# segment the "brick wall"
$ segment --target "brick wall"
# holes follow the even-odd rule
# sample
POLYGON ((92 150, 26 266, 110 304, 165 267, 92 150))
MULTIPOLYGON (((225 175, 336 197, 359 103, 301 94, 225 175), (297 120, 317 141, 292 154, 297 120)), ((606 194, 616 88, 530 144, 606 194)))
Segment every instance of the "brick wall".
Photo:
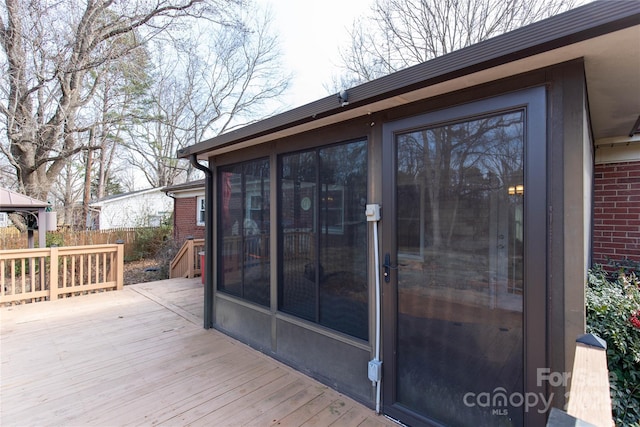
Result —
POLYGON ((596 165, 595 169, 593 247, 593 263, 607 264, 607 259, 620 260, 626 257, 634 261, 640 261, 640 161, 619 163, 603 164, 596 165))
POLYGON ((192 236, 195 238, 204 238, 204 234, 205 226, 196 226, 196 197, 178 198, 175 199, 174 220, 174 239, 180 246, 186 240, 187 236, 192 236))

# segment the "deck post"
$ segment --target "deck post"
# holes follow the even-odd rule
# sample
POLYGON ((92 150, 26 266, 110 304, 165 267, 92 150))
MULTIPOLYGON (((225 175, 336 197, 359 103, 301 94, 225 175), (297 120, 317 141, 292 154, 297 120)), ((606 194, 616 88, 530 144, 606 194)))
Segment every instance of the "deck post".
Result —
POLYGON ((194 249, 194 240, 193 236, 189 236, 186 243, 187 245, 187 253, 186 257, 188 261, 187 268, 187 278, 194 278, 194 262, 195 258, 194 249))
POLYGON ((596 425, 610 426, 613 422, 609 380, 608 375, 606 350, 607 346, 605 341, 592 334, 585 334, 576 339, 576 350, 567 410, 568 414, 596 425))
POLYGON ((573 368, 570 378, 571 383, 566 411, 556 408, 552 408, 547 421, 546 427, 583 426, 614 426, 610 393, 606 351, 607 346, 605 341, 593 334, 584 334, 577 338, 573 368))
POLYGON ((117 262, 116 273, 116 289, 121 291, 123 287, 124 277, 124 240, 116 240, 117 248, 117 259, 116 264, 117 262))

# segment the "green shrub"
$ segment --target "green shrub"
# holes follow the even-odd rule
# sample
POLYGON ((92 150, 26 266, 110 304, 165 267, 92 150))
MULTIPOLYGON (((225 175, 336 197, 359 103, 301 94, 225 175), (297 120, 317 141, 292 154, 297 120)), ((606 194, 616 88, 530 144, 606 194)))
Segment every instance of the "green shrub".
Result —
POLYGON ((47 233, 46 236, 46 247, 58 246, 59 247, 65 246, 63 237, 61 234, 47 233))
POLYGON ((137 228, 134 242, 132 242, 133 248, 132 254, 132 259, 126 260, 128 261, 155 257, 163 248, 171 238, 172 234, 172 226, 164 224, 159 227, 151 227, 137 228))
POLYGON ((634 273, 636 276, 640 276, 640 262, 628 259, 629 258, 625 257, 620 260, 609 258, 607 258, 608 264, 607 262, 608 270, 614 269, 612 273, 610 273, 610 278, 617 278, 621 274, 629 275, 634 273))
POLYGON ((640 283, 635 273, 628 274, 621 270, 610 279, 600 265, 589 271, 586 296, 587 308, 587 332, 593 333, 607 341, 607 356, 614 418, 617 426, 640 426, 640 283))

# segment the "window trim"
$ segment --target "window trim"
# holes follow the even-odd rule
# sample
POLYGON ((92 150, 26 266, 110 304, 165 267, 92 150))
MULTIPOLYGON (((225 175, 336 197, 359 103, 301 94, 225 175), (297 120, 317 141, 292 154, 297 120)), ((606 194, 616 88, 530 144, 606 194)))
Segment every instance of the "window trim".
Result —
POLYGON ((204 195, 200 196, 196 196, 196 226, 205 226, 205 222, 203 219, 201 222, 201 218, 205 218, 206 200, 206 199, 204 195))
MULTIPOLYGON (((224 184, 223 174, 228 173, 229 170, 239 166, 243 172, 240 173, 241 185, 242 214, 246 221, 246 216, 251 210, 249 205, 251 200, 246 198, 248 194, 250 198, 255 195, 246 191, 245 170, 246 165, 257 162, 266 162, 269 169, 266 180, 271 181, 271 171, 272 165, 270 157, 259 157, 226 164, 217 168, 216 174, 217 186, 217 192, 215 208, 217 213, 217 233, 214 244, 215 248, 218 268, 217 273, 217 283, 215 286, 215 291, 217 295, 224 296, 230 299, 234 299, 243 305, 249 305, 263 309, 268 309, 271 305, 271 277, 267 281, 267 285, 269 289, 268 299, 265 304, 261 302, 246 297, 245 292, 245 287, 247 284, 245 281, 246 265, 242 261, 241 272, 240 295, 224 288, 225 283, 224 274, 224 263, 222 259, 225 255, 223 248, 225 235, 223 231, 222 199, 224 192, 221 188, 224 184)), ((267 239, 271 240, 271 228, 268 233, 259 233, 257 237, 261 237, 267 236, 267 239)), ((267 195, 266 200, 270 200, 271 196, 271 184, 266 187, 267 195)), ((240 233, 242 240, 241 245, 244 249, 247 235, 240 233)), ((273 260, 270 255, 266 269, 270 271, 273 260)), ((270 245, 266 245, 266 249, 270 254, 270 245)), ((239 226, 240 227, 246 226, 246 222, 239 226)), ((264 196, 260 195, 263 201, 265 200, 264 196)))
MULTIPOLYGON (((367 153, 365 157, 366 169, 365 178, 366 182, 365 186, 368 192, 370 177, 369 173, 371 145, 368 136, 361 136, 340 141, 322 144, 314 144, 307 147, 295 150, 278 152, 276 158, 276 196, 275 201, 277 208, 277 215, 274 220, 277 228, 276 240, 277 244, 277 254, 276 267, 277 271, 276 310, 278 316, 293 324, 304 325, 306 329, 321 331, 325 334, 333 336, 344 336, 347 341, 352 344, 355 342, 368 343, 370 339, 371 326, 368 319, 366 323, 367 331, 366 338, 359 337, 323 324, 320 320, 320 307, 319 284, 316 282, 315 299, 316 310, 314 320, 303 317, 298 314, 290 312, 283 308, 283 296, 284 276, 282 263, 284 259, 284 231, 281 221, 283 213, 283 199, 284 193, 281 186, 283 179, 283 159, 288 156, 300 154, 306 152, 313 152, 317 159, 321 150, 339 146, 363 142, 365 144, 367 153)), ((316 185, 313 194, 313 201, 311 205, 313 216, 310 232, 317 236, 322 230, 319 213, 321 203, 320 198, 322 190, 316 185)), ((344 188, 338 188, 333 184, 330 191, 341 191, 342 198, 339 211, 343 223, 341 227, 327 227, 327 235, 343 235, 345 210, 344 188)), ((370 314, 371 308, 369 268, 368 264, 366 268, 367 276, 367 307, 366 312, 370 314)), ((315 275, 319 274, 319 240, 317 238, 314 246, 316 270, 315 275)), ((316 180, 314 184, 318 184, 320 170, 316 170, 316 180)), ((367 264, 369 261, 369 256, 367 251, 367 264)), ((370 250, 367 243, 366 251, 370 250)), ((364 206, 362 212, 364 216, 364 206)))

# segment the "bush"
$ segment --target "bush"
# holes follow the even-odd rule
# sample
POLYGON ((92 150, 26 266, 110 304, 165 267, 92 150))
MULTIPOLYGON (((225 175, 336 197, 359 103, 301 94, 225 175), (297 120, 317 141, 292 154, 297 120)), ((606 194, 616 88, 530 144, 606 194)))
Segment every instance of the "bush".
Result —
POLYGON ((600 265, 589 271, 586 296, 587 308, 587 332, 593 333, 607 341, 607 356, 614 418, 617 426, 640 426, 640 282, 634 273, 627 274, 622 269, 609 278, 600 265))
POLYGON ((627 257, 622 258, 624 259, 618 260, 607 257, 607 270, 613 269, 613 273, 610 273, 610 277, 615 279, 621 274, 627 275, 634 274, 637 276, 640 276, 640 262, 628 259, 627 257))
POLYGON ((147 258, 154 258, 163 248, 171 238, 172 234, 172 227, 164 224, 159 227, 148 227, 136 229, 136 233, 134 242, 132 242, 133 249, 131 259, 126 260, 128 261, 137 260, 147 258))
POLYGON ((64 246, 64 241, 63 236, 59 234, 47 233, 46 236, 46 247, 51 247, 55 245, 56 246, 60 247, 64 246))

